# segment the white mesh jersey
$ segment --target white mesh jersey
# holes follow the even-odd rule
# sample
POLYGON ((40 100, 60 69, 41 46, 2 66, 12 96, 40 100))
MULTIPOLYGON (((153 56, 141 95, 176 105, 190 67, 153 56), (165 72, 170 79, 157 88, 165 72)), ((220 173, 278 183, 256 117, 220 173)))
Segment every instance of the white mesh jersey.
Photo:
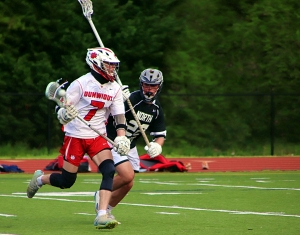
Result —
MULTIPOLYGON (((66 97, 67 103, 75 106, 79 113, 79 116, 88 122, 93 128, 98 130, 102 134, 106 134, 106 124, 109 114, 116 115, 125 113, 122 92, 118 83, 114 82, 108 82, 104 84, 100 84, 90 72, 73 81, 66 91, 66 97)), ((75 119, 63 126, 65 133, 68 136, 79 138, 94 138, 99 135, 76 117, 75 119)))

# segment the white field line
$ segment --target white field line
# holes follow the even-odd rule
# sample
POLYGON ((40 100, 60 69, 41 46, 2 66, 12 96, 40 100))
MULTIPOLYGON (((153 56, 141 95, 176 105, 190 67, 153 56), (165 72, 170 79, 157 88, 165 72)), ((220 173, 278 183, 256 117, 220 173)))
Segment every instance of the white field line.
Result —
POLYGON ((179 215, 181 213, 177 213, 163 212, 155 212, 158 214, 162 214, 175 215, 179 215))
POLYGON ((0 233, 0 235, 17 235, 15 234, 6 234, 0 233))
POLYGON ((5 217, 16 217, 16 215, 4 214, 0 214, 0 216, 5 217))
POLYGON ((201 193, 194 193, 178 192, 149 192, 147 193, 142 193, 140 194, 153 195, 190 195, 203 194, 201 193))
POLYGON ((285 214, 282 212, 261 212, 243 211, 227 210, 215 209, 197 208, 189 207, 171 206, 154 205, 144 204, 123 203, 122 203, 119 204, 126 205, 134 206, 149 207, 163 208, 172 209, 193 210, 196 211, 202 211, 219 212, 233 214, 240 214, 247 215, 245 214, 257 215, 274 216, 293 217, 300 218, 300 215, 295 215, 285 214))
POLYGON ((92 213, 73 213, 75 214, 82 215, 86 215, 90 216, 91 215, 95 216, 95 213, 91 214, 92 213))
POLYGON ((270 188, 266 187, 250 186, 242 186, 226 185, 210 184, 197 183, 194 183, 190 184, 186 184, 189 185, 198 186, 196 185, 205 186, 218 187, 235 188, 245 188, 254 189, 271 190, 285 190, 300 191, 300 188, 270 188))
POLYGON ((300 188, 270 188, 266 187, 250 186, 244 186, 226 185, 222 185, 207 183, 189 183, 183 184, 166 182, 162 182, 158 181, 159 182, 151 181, 139 181, 140 183, 153 184, 173 185, 181 185, 198 186, 204 186, 219 187, 236 188, 245 188, 254 189, 271 190, 285 190, 300 191, 300 188))
MULTIPOLYGON (((156 205, 147 204, 127 203, 119 203, 122 205, 132 206, 147 207, 159 208, 174 209, 183 210, 200 211, 217 212, 233 214, 248 215, 272 216, 287 217, 291 217, 300 218, 300 215, 286 214, 283 213, 285 212, 259 212, 247 211, 227 210, 217 209, 201 208, 189 207, 175 206, 177 205, 172 206, 156 205)), ((94 201, 76 200, 58 198, 54 198, 44 197, 35 196, 32 200, 40 199, 41 200, 66 201, 64 202, 88 203, 94 203, 94 201)), ((28 201, 27 196, 15 195, 10 195, 0 194, 0 197, 9 197, 26 198, 28 201)))
POLYGON ((163 185, 185 185, 183 184, 171 182, 164 182, 158 181, 160 182, 156 181, 158 182, 148 181, 138 181, 141 183, 158 184, 163 185))

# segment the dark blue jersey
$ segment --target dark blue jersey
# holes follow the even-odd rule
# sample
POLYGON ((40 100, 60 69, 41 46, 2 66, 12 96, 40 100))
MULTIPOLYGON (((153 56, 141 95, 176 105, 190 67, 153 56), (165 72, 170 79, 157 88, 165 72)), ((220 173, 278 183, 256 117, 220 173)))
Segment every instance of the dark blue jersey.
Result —
MULTIPOLYGON (((141 96, 140 92, 139 90, 132 93, 129 98, 144 131, 149 134, 155 138, 162 137, 166 138, 166 129, 163 110, 158 100, 156 100, 152 103, 146 103, 141 96)), ((137 139, 142 135, 135 119, 129 107, 127 102, 125 102, 125 114, 127 125, 126 137, 130 139, 131 143, 130 149, 136 146, 137 139)), ((116 136, 117 136, 113 118, 112 116, 109 116, 107 127, 107 134, 110 139, 114 140, 116 136)))

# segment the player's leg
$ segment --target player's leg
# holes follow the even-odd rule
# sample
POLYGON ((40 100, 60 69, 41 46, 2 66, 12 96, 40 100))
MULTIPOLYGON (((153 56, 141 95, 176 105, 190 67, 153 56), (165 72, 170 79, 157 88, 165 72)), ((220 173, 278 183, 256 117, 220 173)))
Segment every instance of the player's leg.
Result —
POLYGON ((109 213, 107 214, 113 218, 115 217, 111 215, 113 208, 126 196, 133 186, 135 173, 139 172, 140 165, 140 161, 136 147, 133 147, 129 152, 126 160, 125 161, 124 156, 122 156, 115 154, 113 150, 112 153, 113 155, 117 174, 114 178, 113 190, 111 198, 109 204, 107 212, 109 213))
POLYGON ((107 205, 109 201, 111 194, 113 181, 115 170, 115 168, 112 159, 109 159, 108 156, 111 156, 110 151, 111 150, 103 150, 95 156, 92 159, 98 167, 99 171, 102 175, 102 180, 100 186, 100 194, 101 200, 98 206, 98 210, 106 210, 107 205))
POLYGON ((66 164, 71 164, 65 161, 64 160, 64 168, 63 168, 61 173, 55 173, 44 175, 44 173, 40 170, 35 171, 35 172, 28 186, 27 191, 27 196, 28 198, 32 198, 41 187, 46 184, 63 189, 69 188, 72 187, 76 180, 77 176, 77 171, 78 167, 76 167, 72 166, 71 168, 65 167, 66 164))
POLYGON ((72 187, 76 180, 77 176, 77 172, 80 161, 83 156, 84 152, 81 147, 80 140, 75 138, 65 137, 64 142, 65 145, 68 145, 68 148, 66 150, 64 158, 65 158, 62 171, 61 173, 54 173, 45 175, 41 170, 36 170, 27 188, 27 197, 32 198, 41 187, 46 184, 63 189, 72 187))
POLYGON ((116 168, 117 174, 114 178, 113 185, 113 190, 111 198, 109 204, 110 206, 114 207, 123 199, 133 186, 134 175, 134 171, 130 162, 128 161, 127 161, 115 166, 116 168))
POLYGON ((99 171, 102 175, 102 180, 100 186, 99 194, 98 211, 97 215, 94 222, 95 227, 99 229, 106 229, 106 228, 110 229, 115 227, 118 223, 117 221, 108 217, 106 211, 111 195, 112 188, 114 175, 115 173, 115 169, 111 154, 110 147, 107 143, 103 138, 100 137, 95 139, 95 141, 89 150, 88 154, 96 165, 98 166, 99 171))
MULTIPOLYGON (((117 170, 117 175, 114 176, 113 181, 113 189, 112 195, 114 195, 115 199, 110 199, 109 205, 115 206, 116 205, 123 199, 126 194, 126 192, 121 194, 117 193, 116 195, 114 192, 119 189, 123 187, 127 188, 128 186, 126 185, 133 185, 134 172, 131 165, 129 161, 128 160, 124 162, 123 162, 116 166, 115 165, 116 172, 117 170)), ((99 208, 100 198, 99 191, 96 191, 94 196, 95 204, 95 211, 97 215, 99 208)), ((127 192, 129 191, 132 186, 131 186, 127 192)))
POLYGON ((125 185, 129 184, 133 181, 134 177, 134 171, 130 162, 128 160, 126 161, 118 164, 116 165, 115 163, 115 167, 117 174, 118 175, 115 175, 113 182, 113 191, 117 190, 125 185))

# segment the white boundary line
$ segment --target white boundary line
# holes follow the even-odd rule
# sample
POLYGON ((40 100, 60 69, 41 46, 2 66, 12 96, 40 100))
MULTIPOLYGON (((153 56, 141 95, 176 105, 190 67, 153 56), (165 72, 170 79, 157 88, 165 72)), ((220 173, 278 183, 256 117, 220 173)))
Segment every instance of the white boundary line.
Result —
MULTIPOLYGON (((0 214, 0 216, 5 217, 16 217, 16 215, 4 214, 0 214)), ((1 235, 1 234, 0 233, 0 235, 1 235)))
POLYGON ((285 214, 282 212, 260 212, 242 211, 229 210, 213 209, 197 208, 189 207, 171 206, 152 205, 148 204, 139 204, 125 203, 121 203, 119 204, 126 205, 134 206, 151 207, 163 208, 174 209, 191 210, 198 211, 202 211, 219 212, 233 214, 240 214, 247 215, 245 214, 258 215, 277 216, 289 217, 293 217, 300 218, 300 215, 295 215, 285 214))
POLYGON ((254 189, 271 190, 285 190, 300 191, 300 188, 270 188, 266 187, 250 186, 242 186, 226 185, 210 184, 196 183, 192 183, 190 184, 186 184, 189 185, 198 186, 196 185, 205 186, 218 187, 235 188, 247 188, 254 189))
POLYGON ((150 184, 154 184, 171 185, 181 185, 198 186, 203 186, 218 187, 235 188, 244 188, 253 189, 270 190, 285 190, 300 191, 300 188, 273 188, 254 186, 243 186, 227 185, 223 185, 208 183, 188 183, 184 184, 178 183, 173 183, 168 181, 164 182, 158 181, 151 181, 153 182, 147 181, 139 181, 139 183, 150 184))
MULTIPOLYGON (((200 211, 217 212, 233 214, 248 215, 272 216, 287 217, 291 217, 300 218, 300 215, 286 214, 283 213, 285 212, 259 212, 247 211, 227 210, 218 209, 200 208, 189 207, 173 206, 168 206, 158 205, 146 204, 126 203, 118 203, 122 205, 133 206, 146 207, 161 208, 174 209, 183 210, 200 211)), ((47 200, 60 201, 86 203, 94 203, 94 201, 74 200, 58 198, 53 198, 39 197, 37 196, 30 200, 34 200, 38 199, 43 200, 47 200)), ((0 194, 1 197, 9 197, 26 198, 28 201, 27 196, 23 196, 11 195, 0 194)))

